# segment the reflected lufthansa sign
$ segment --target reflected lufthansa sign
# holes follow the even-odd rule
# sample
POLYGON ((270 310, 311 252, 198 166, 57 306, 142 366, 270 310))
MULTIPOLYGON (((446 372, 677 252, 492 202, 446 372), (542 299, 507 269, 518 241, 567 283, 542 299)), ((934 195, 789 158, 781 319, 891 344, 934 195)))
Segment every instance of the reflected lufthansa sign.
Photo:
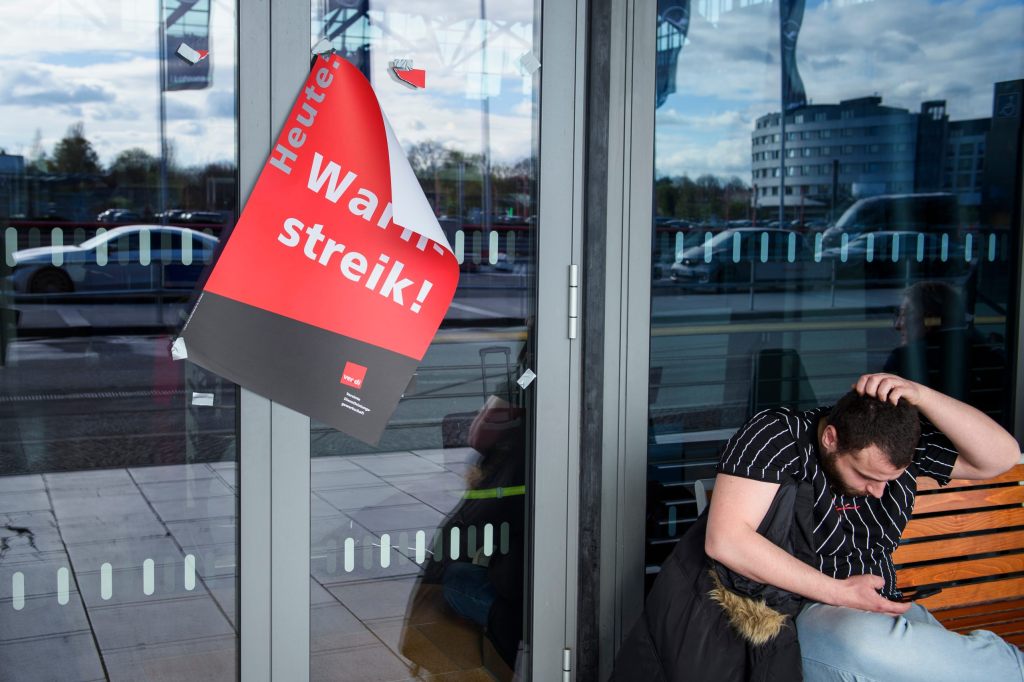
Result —
POLYGON ((183 43, 189 49, 202 54, 208 53, 210 49, 209 23, 210 19, 210 3, 196 0, 163 0, 161 4, 163 23, 161 30, 162 35, 163 89, 167 91, 204 89, 212 85, 210 59, 197 60, 191 63, 177 56, 183 43))

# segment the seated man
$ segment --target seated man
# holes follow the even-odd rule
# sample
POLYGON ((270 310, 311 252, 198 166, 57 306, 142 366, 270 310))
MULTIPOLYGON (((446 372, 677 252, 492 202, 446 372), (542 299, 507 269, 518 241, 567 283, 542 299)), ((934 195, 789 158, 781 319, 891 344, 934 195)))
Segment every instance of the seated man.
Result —
POLYGON ((800 595, 808 600, 796 620, 805 680, 902 680, 1024 680, 1024 654, 992 633, 979 631, 966 636, 947 631, 920 605, 893 601, 899 595, 891 556, 912 512, 918 475, 930 476, 945 486, 951 478, 986 479, 1000 474, 1019 462, 1020 450, 1016 440, 982 412, 924 386, 886 373, 861 376, 854 389, 833 407, 801 412, 778 409, 761 411, 735 433, 723 451, 707 522, 705 549, 708 556, 740 575, 800 595), (809 483, 813 490, 813 567, 791 555, 756 532, 784 479, 809 483))

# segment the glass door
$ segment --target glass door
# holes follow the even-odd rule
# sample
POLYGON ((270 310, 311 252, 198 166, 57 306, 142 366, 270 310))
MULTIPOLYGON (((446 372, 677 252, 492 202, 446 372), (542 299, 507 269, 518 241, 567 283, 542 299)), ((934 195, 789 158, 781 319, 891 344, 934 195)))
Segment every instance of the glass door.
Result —
POLYGON ((0 21, 12 29, 0 50, 0 79, 6 91, 0 106, 0 233, 3 243, 0 277, 0 674, 5 680, 232 679, 238 675, 236 387, 184 361, 172 361, 170 344, 190 305, 190 295, 237 215, 236 10, 234 2, 161 3, 56 3, 45 8, 14 4, 0 9, 0 21), (182 42, 210 55, 193 65, 174 54, 182 42))
POLYGON ((372 447, 313 421, 311 427, 310 674, 312 679, 508 679, 524 670, 530 590, 530 513, 533 497, 535 389, 529 374, 536 369, 538 74, 528 55, 539 54, 538 15, 531 0, 515 3, 455 3, 441 14, 423 13, 401 2, 353 3, 319 0, 312 3, 312 40, 327 39, 338 53, 360 68, 372 83, 461 266, 456 298, 378 446, 372 447), (425 72, 425 88, 412 88, 402 82, 395 60, 425 72))
POLYGON ((775 405, 801 411, 835 402, 863 372, 893 372, 973 404, 1010 429, 1019 428, 1012 407, 1020 397, 1012 379, 1019 349, 1020 158, 1024 6, 1016 2, 970 7, 961 2, 805 2, 692 3, 663 0, 658 3, 654 131, 653 222, 640 228, 653 246, 650 305, 650 399, 647 440, 647 506, 644 563, 649 587, 665 557, 699 512, 700 488, 714 475, 719 447, 754 413, 775 405), (973 26, 969 40, 961 29, 966 21, 973 26))

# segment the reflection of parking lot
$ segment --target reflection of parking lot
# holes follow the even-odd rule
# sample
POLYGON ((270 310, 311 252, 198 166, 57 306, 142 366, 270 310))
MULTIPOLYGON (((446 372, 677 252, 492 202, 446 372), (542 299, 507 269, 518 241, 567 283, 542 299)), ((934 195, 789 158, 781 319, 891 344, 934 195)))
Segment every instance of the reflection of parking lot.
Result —
POLYGON ((908 230, 882 230, 855 234, 801 233, 790 229, 745 227, 718 231, 677 231, 674 236, 674 249, 668 257, 665 252, 672 240, 667 238, 655 254, 654 281, 669 280, 685 291, 768 290, 774 288, 804 288, 824 285, 847 288, 868 288, 938 278, 961 282, 978 271, 1005 268, 1008 246, 1005 234, 979 232, 959 235, 952 233, 930 233, 908 230))
POLYGON ((193 288, 207 264, 211 262, 219 241, 216 237, 188 228, 153 225, 131 225, 99 230, 95 235, 77 244, 65 244, 62 230, 55 228, 51 233, 51 245, 15 250, 4 255, 11 272, 4 278, 4 288, 20 297, 61 294, 87 295, 187 291, 193 288))
MULTIPOLYGON (((186 447, 193 461, 217 461, 234 449, 235 387, 189 363, 173 362, 168 355, 170 336, 118 334, 114 335, 14 340, 8 347, 5 381, 0 397, 0 473, 19 473, 179 462, 182 449, 186 447), (213 406, 191 405, 192 392, 214 393, 213 406)), ((499 331, 454 330, 428 350, 406 399, 401 402, 379 447, 388 450, 441 447, 441 421, 445 415, 476 411, 483 401, 478 349, 501 343, 509 345, 513 358, 520 352, 522 327, 499 331)), ((366 452, 370 447, 334 430, 316 428, 313 436, 332 452, 366 452)), ((487 369, 490 386, 506 376, 506 366, 497 364, 487 369)))

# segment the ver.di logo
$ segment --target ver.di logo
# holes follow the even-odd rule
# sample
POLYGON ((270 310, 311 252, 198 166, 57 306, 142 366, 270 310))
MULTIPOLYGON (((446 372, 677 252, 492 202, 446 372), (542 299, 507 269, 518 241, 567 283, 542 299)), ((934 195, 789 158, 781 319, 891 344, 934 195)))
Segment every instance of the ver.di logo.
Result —
POLYGON ((346 362, 340 379, 340 383, 356 389, 361 389, 364 381, 367 367, 351 362, 346 362))

